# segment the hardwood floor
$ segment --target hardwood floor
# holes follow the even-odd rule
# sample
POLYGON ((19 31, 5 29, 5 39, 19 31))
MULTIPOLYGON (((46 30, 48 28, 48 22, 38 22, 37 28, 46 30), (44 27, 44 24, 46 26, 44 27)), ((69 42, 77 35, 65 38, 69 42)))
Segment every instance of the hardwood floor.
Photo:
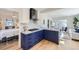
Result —
POLYGON ((61 41, 59 45, 56 44, 52 42, 46 40, 42 40, 41 42, 37 44, 33 47, 32 46, 31 50, 79 50, 79 41, 69 40, 61 41))
MULTIPOLYGON (((61 41, 59 45, 56 44, 52 42, 45 40, 43 40, 30 49, 31 50, 79 50, 79 41, 69 40, 61 41)), ((0 50, 21 50, 23 49, 19 48, 18 41, 16 40, 12 41, 11 41, 7 43, 1 43, 0 46, 0 50)))
POLYGON ((0 43, 0 50, 20 50, 19 46, 18 45, 18 40, 11 40, 13 41, 3 42, 5 43, 0 43))
POLYGON ((58 49, 58 45, 52 42, 46 40, 42 40, 41 42, 37 44, 33 47, 32 46, 31 50, 54 50, 52 49, 57 50, 58 49))

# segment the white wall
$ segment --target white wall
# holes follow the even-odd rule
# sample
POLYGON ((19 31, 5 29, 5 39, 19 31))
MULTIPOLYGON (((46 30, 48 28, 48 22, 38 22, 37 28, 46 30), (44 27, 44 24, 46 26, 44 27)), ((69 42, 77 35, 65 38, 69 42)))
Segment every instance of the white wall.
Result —
POLYGON ((28 23, 29 21, 29 8, 4 8, 10 11, 15 11, 19 13, 19 19, 21 23, 28 23))
POLYGON ((76 17, 79 13, 79 8, 63 8, 63 9, 51 11, 43 13, 40 13, 39 20, 40 18, 40 22, 42 25, 43 19, 48 19, 52 18, 54 20, 62 20, 63 18, 63 20, 66 19, 67 19, 67 22, 68 28, 73 28, 73 19, 75 16, 76 14, 76 17))
POLYGON ((20 12, 19 11, 19 15, 20 23, 28 23, 29 21, 29 8, 22 8, 20 12))
POLYGON ((69 16, 57 17, 53 17, 49 15, 50 16, 46 15, 40 15, 40 22, 42 26, 43 20, 43 19, 48 20, 46 19, 55 20, 65 20, 66 18, 67 22, 68 28, 74 28, 73 25, 73 21, 75 16, 69 16))

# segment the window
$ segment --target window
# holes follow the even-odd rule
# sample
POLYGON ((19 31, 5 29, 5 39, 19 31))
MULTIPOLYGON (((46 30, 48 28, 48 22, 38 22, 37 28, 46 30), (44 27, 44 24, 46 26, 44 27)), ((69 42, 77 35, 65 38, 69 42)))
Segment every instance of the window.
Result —
POLYGON ((5 26, 14 26, 14 22, 13 19, 6 19, 5 26))

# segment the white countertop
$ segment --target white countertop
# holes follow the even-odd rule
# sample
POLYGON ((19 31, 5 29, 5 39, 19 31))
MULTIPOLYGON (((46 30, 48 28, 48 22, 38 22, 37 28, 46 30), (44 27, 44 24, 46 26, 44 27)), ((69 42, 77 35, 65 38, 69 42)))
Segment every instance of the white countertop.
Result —
POLYGON ((60 30, 54 29, 43 29, 46 30, 54 31, 58 31, 60 30))
POLYGON ((59 31, 58 30, 52 29, 37 29, 39 30, 31 31, 25 31, 21 33, 26 34, 30 34, 38 31, 45 30, 55 31, 59 31))
POLYGON ((40 31, 44 29, 40 29, 38 30, 33 31, 29 31, 21 32, 24 34, 29 34, 39 31, 40 31))
POLYGON ((1 41, 3 37, 10 37, 16 35, 20 34, 19 33, 19 29, 8 29, 4 30, 0 30, 0 39, 1 41))

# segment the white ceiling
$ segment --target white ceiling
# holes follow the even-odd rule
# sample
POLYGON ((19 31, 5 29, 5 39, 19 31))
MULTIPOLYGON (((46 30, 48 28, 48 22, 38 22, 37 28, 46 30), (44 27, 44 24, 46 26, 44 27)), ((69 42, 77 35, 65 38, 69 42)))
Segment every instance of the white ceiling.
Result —
MULTIPOLYGON (((70 16, 79 14, 79 8, 35 8, 36 10, 40 12, 40 14, 49 16, 54 17, 59 17, 66 16, 70 16)), ((10 11, 14 11, 18 12, 22 10, 22 8, 5 8, 5 11, 6 10, 10 11)), ((1 8, 0 7, 0 11, 1 9, 4 10, 4 7, 3 9, 1 8)), ((27 9, 27 8, 26 7, 26 9, 27 9)))
POLYGON ((63 8, 34 8, 41 13, 44 13, 57 10, 61 9, 63 8))
POLYGON ((50 10, 48 9, 46 10, 45 12, 43 12, 44 10, 40 12, 43 12, 43 13, 39 13, 43 15, 53 16, 52 17, 72 16, 72 15, 76 15, 79 14, 79 8, 61 8, 61 9, 56 8, 58 9, 50 8, 50 10), (48 11, 47 11, 48 10, 48 11), (51 11, 50 11, 51 10, 51 11), (47 11, 47 12, 46 11, 47 11))
POLYGON ((4 11, 11 12, 19 12, 23 9, 21 8, 0 8, 0 11, 4 11))

